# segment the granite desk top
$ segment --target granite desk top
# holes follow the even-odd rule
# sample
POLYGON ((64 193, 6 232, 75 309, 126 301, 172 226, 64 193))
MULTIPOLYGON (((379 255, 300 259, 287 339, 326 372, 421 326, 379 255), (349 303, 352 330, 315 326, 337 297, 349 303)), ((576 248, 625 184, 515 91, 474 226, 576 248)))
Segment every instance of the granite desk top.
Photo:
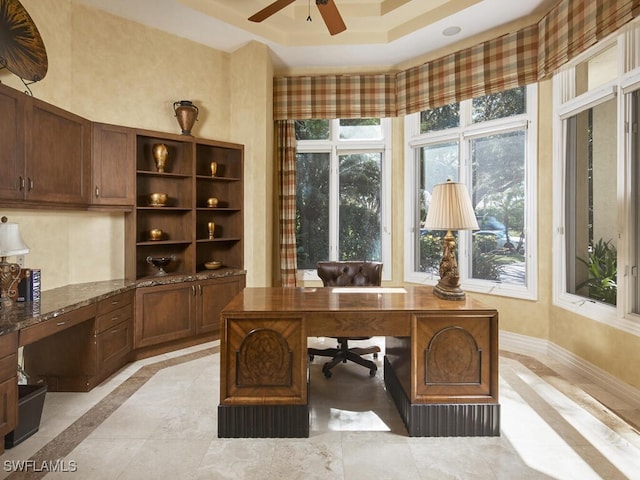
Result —
POLYGON ((166 284, 181 283, 185 282, 245 274, 245 270, 227 269, 203 272, 191 275, 171 275, 164 277, 147 277, 136 281, 118 280, 103 281, 69 285, 49 290, 42 291, 40 302, 17 302, 6 308, 0 308, 0 336, 56 317, 60 315, 136 288, 166 284))

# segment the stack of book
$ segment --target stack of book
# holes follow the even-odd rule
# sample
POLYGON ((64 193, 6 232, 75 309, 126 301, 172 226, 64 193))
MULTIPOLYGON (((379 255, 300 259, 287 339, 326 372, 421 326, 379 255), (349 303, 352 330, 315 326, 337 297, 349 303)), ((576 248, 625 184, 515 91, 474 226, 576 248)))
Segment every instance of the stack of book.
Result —
POLYGON ((17 290, 17 296, 16 301, 21 302, 39 302, 41 298, 41 269, 22 269, 20 273, 20 278, 17 290))

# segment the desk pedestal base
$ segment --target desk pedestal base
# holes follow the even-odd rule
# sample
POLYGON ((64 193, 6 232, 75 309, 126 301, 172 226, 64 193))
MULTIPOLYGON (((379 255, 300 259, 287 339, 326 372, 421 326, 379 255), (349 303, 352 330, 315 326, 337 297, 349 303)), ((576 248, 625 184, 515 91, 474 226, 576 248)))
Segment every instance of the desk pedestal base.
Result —
POLYGON ((309 437, 309 413, 307 405, 218 405, 218 438, 304 438, 309 437))
POLYGON ((409 436, 422 437, 477 436, 500 436, 500 405, 495 403, 483 404, 412 404, 402 388, 392 368, 385 356, 384 363, 384 377, 386 386, 393 399, 407 429, 409 436))

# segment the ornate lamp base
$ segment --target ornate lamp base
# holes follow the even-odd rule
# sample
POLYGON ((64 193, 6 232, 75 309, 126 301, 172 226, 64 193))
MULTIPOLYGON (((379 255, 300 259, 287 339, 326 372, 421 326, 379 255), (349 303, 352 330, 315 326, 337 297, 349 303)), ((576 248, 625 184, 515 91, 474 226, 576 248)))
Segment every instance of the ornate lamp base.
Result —
POLYGON ((449 229, 443 239, 443 256, 440 265, 439 271, 441 279, 433 288, 434 295, 442 299, 459 301, 465 299, 465 293, 460 287, 458 269, 455 253, 456 248, 455 239, 449 229))
POLYGON ((444 284, 440 281, 437 285, 434 286, 433 291, 434 295, 442 299, 447 300, 465 300, 466 296, 465 292, 458 286, 452 286, 444 284))
POLYGON ((4 307, 9 307, 14 303, 12 298, 16 293, 15 287, 19 279, 21 269, 19 265, 15 263, 10 263, 6 262, 6 257, 0 257, 0 287, 1 291, 0 298, 0 304, 4 307))

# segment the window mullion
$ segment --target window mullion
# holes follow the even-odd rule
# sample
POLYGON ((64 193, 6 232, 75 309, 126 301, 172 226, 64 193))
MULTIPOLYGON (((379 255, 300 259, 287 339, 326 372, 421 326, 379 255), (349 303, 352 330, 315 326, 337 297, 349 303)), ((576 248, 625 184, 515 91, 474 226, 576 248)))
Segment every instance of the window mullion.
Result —
POLYGON ((330 165, 329 206, 329 252, 330 260, 338 260, 339 250, 338 252, 339 242, 339 162, 337 149, 335 144, 331 147, 330 160, 330 165))

